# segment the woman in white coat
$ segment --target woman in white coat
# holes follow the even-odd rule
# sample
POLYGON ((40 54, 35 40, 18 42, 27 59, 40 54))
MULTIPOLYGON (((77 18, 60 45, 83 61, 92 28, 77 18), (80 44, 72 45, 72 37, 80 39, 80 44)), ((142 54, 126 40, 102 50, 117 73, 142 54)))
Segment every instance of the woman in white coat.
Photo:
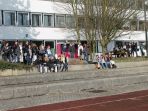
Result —
POLYGON ((80 43, 78 46, 78 56, 80 59, 80 60, 84 59, 83 56, 83 47, 80 43))

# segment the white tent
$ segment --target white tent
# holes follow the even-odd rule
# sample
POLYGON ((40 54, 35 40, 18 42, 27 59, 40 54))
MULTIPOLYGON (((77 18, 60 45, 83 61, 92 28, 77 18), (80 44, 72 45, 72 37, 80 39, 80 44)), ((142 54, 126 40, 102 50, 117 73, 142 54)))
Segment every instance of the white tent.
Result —
POLYGON ((145 41, 146 40, 145 33, 144 31, 127 31, 129 32, 124 32, 121 34, 119 35, 121 36, 119 36, 114 40, 119 41, 145 41))

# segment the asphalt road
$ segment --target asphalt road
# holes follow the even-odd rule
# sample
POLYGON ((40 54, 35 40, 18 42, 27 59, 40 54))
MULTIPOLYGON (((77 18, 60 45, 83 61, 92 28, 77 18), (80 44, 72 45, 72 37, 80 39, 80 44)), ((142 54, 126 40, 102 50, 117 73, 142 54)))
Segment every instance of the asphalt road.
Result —
POLYGON ((104 97, 99 97, 82 100, 74 101, 65 102, 61 103, 45 105, 28 108, 12 110, 10 111, 148 111, 148 90, 144 90, 146 91, 141 91, 129 93, 117 95, 104 97))

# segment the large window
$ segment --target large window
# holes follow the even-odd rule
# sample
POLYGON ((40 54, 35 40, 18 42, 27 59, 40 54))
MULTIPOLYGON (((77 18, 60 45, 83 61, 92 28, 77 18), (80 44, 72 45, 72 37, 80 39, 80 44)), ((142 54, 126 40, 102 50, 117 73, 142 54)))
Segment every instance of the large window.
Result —
POLYGON ((4 24, 6 25, 10 25, 11 26, 15 25, 15 19, 16 17, 15 12, 11 12, 5 11, 4 14, 4 24))
POLYGON ((32 14, 31 18, 32 24, 32 26, 36 27, 41 26, 41 14, 32 14))
MULTIPOLYGON (((145 29, 145 21, 139 21, 139 30, 144 31, 145 29)), ((147 25, 148 23, 148 22, 146 23, 147 25)))
POLYGON ((2 12, 0 10, 0 25, 2 25, 2 12))
POLYGON ((60 28, 64 28, 66 26, 65 21, 65 15, 56 15, 56 25, 55 23, 56 27, 60 28))
POLYGON ((29 17, 28 13, 18 13, 18 26, 28 26, 29 24, 29 17))
POLYGON ((49 27, 53 26, 53 17, 54 16, 50 15, 45 14, 44 17, 44 25, 45 27, 49 27))
POLYGON ((130 23, 130 30, 136 31, 138 29, 137 26, 137 20, 131 20, 130 23))
POLYGON ((85 25, 84 21, 85 21, 84 17, 79 17, 78 20, 78 25, 80 28, 84 28, 84 23, 85 25))
POLYGON ((69 15, 67 15, 66 18, 66 24, 68 28, 74 28, 75 22, 74 21, 74 17, 69 15))

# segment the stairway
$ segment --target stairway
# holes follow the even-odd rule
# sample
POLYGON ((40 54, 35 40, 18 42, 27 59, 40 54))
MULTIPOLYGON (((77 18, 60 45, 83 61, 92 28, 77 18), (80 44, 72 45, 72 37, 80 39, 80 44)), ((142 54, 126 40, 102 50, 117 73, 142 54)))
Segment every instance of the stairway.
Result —
MULTIPOLYGON (((46 74, 28 75, 16 76, 1 77, 0 80, 0 110, 5 110, 18 108, 23 107, 29 107, 42 104, 56 103, 59 102, 72 100, 83 99, 89 97, 100 96, 104 94, 105 95, 116 94, 115 90, 122 89, 122 87, 127 87, 125 91, 125 88, 122 93, 124 92, 148 89, 148 70, 147 66, 139 65, 137 67, 136 63, 135 66, 129 68, 127 67, 120 68, 116 69, 102 70, 78 71, 72 72, 54 73, 46 74), (91 91, 93 92, 100 91, 104 91, 104 93, 90 93, 91 91), (108 91, 110 91, 110 90, 115 92, 112 93, 108 91)), ((121 93, 122 90, 118 91, 121 93)))
POLYGON ((68 64, 71 65, 80 65, 85 64, 87 63, 83 60, 78 59, 74 58, 69 58, 68 60, 68 64))

